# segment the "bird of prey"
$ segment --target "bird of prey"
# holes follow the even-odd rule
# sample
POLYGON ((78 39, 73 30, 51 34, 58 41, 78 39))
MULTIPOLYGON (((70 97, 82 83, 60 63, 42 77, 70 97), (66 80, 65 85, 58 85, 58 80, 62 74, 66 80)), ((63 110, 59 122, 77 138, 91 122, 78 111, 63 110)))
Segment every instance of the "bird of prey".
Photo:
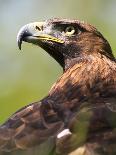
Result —
POLYGON ((23 42, 31 43, 44 49, 48 53, 60 64, 63 69, 63 74, 52 87, 47 96, 41 100, 35 103, 33 103, 24 107, 12 115, 4 124, 0 126, 0 150, 3 152, 12 152, 15 150, 24 150, 38 146, 52 137, 54 140, 54 146, 56 153, 65 155, 78 148, 84 145, 86 154, 92 155, 97 154, 104 155, 112 155, 116 154, 116 61, 111 48, 108 42, 98 30, 94 26, 78 20, 60 19, 54 18, 56 19, 50 19, 43 22, 36 22, 28 24, 22 27, 19 32, 17 38, 19 49, 20 49, 23 42))

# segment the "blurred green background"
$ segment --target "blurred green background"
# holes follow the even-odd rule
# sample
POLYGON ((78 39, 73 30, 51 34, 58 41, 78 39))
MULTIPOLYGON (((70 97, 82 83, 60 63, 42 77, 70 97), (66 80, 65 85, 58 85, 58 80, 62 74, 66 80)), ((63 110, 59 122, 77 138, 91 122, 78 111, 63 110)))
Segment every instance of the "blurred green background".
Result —
POLYGON ((20 27, 28 23, 36 21, 40 21, 55 17, 70 18, 78 19, 86 21, 96 26, 108 40, 112 47, 113 51, 116 51, 116 46, 115 42, 116 38, 116 0, 56 0, 0 0, 0 123, 7 119, 11 114, 21 107, 28 104, 39 100, 45 96, 48 92, 51 86, 62 73, 62 68, 44 51, 40 48, 25 43, 23 46, 22 51, 18 50, 16 39, 17 33, 20 27))

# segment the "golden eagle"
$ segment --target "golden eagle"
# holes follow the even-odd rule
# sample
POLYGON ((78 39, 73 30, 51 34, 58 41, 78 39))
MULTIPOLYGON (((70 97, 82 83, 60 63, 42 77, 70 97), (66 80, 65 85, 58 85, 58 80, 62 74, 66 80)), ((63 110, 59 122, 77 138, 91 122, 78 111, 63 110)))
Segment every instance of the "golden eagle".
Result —
POLYGON ((55 18, 41 22, 36 22, 28 24, 22 27, 19 32, 17 38, 19 49, 21 49, 22 42, 27 42, 41 47, 53 57, 63 68, 63 74, 52 87, 47 96, 41 100, 35 103, 33 103, 24 107, 12 115, 4 124, 0 126, 0 150, 3 152, 12 152, 18 150, 28 149, 32 147, 38 146, 52 137, 54 141, 54 149, 57 154, 62 154, 64 155, 84 145, 86 153, 93 154, 99 154, 112 155, 116 154, 116 61, 112 53, 112 50, 108 42, 98 30, 91 25, 78 20, 60 19, 55 18))

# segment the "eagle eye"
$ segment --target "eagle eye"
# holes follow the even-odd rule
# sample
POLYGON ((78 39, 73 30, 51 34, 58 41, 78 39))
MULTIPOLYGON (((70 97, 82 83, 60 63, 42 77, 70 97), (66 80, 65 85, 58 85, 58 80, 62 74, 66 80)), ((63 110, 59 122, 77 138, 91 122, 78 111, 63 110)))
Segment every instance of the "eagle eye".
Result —
POLYGON ((75 28, 72 26, 68 26, 67 28, 66 26, 65 33, 68 37, 69 36, 74 34, 75 32, 75 28))

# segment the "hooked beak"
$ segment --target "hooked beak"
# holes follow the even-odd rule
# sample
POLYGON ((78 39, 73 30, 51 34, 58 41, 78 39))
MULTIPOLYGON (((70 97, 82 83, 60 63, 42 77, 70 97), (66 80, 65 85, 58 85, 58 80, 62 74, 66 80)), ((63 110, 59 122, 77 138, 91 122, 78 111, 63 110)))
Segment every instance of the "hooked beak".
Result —
POLYGON ((24 26, 19 30, 17 37, 17 41, 19 49, 21 50, 21 46, 23 41, 30 43, 37 44, 39 45, 40 42, 45 41, 50 41, 54 42, 61 43, 61 44, 65 42, 64 41, 51 35, 50 33, 49 35, 49 31, 47 34, 47 31, 44 31, 43 28, 45 24, 45 22, 33 22, 35 23, 31 23, 24 26))

